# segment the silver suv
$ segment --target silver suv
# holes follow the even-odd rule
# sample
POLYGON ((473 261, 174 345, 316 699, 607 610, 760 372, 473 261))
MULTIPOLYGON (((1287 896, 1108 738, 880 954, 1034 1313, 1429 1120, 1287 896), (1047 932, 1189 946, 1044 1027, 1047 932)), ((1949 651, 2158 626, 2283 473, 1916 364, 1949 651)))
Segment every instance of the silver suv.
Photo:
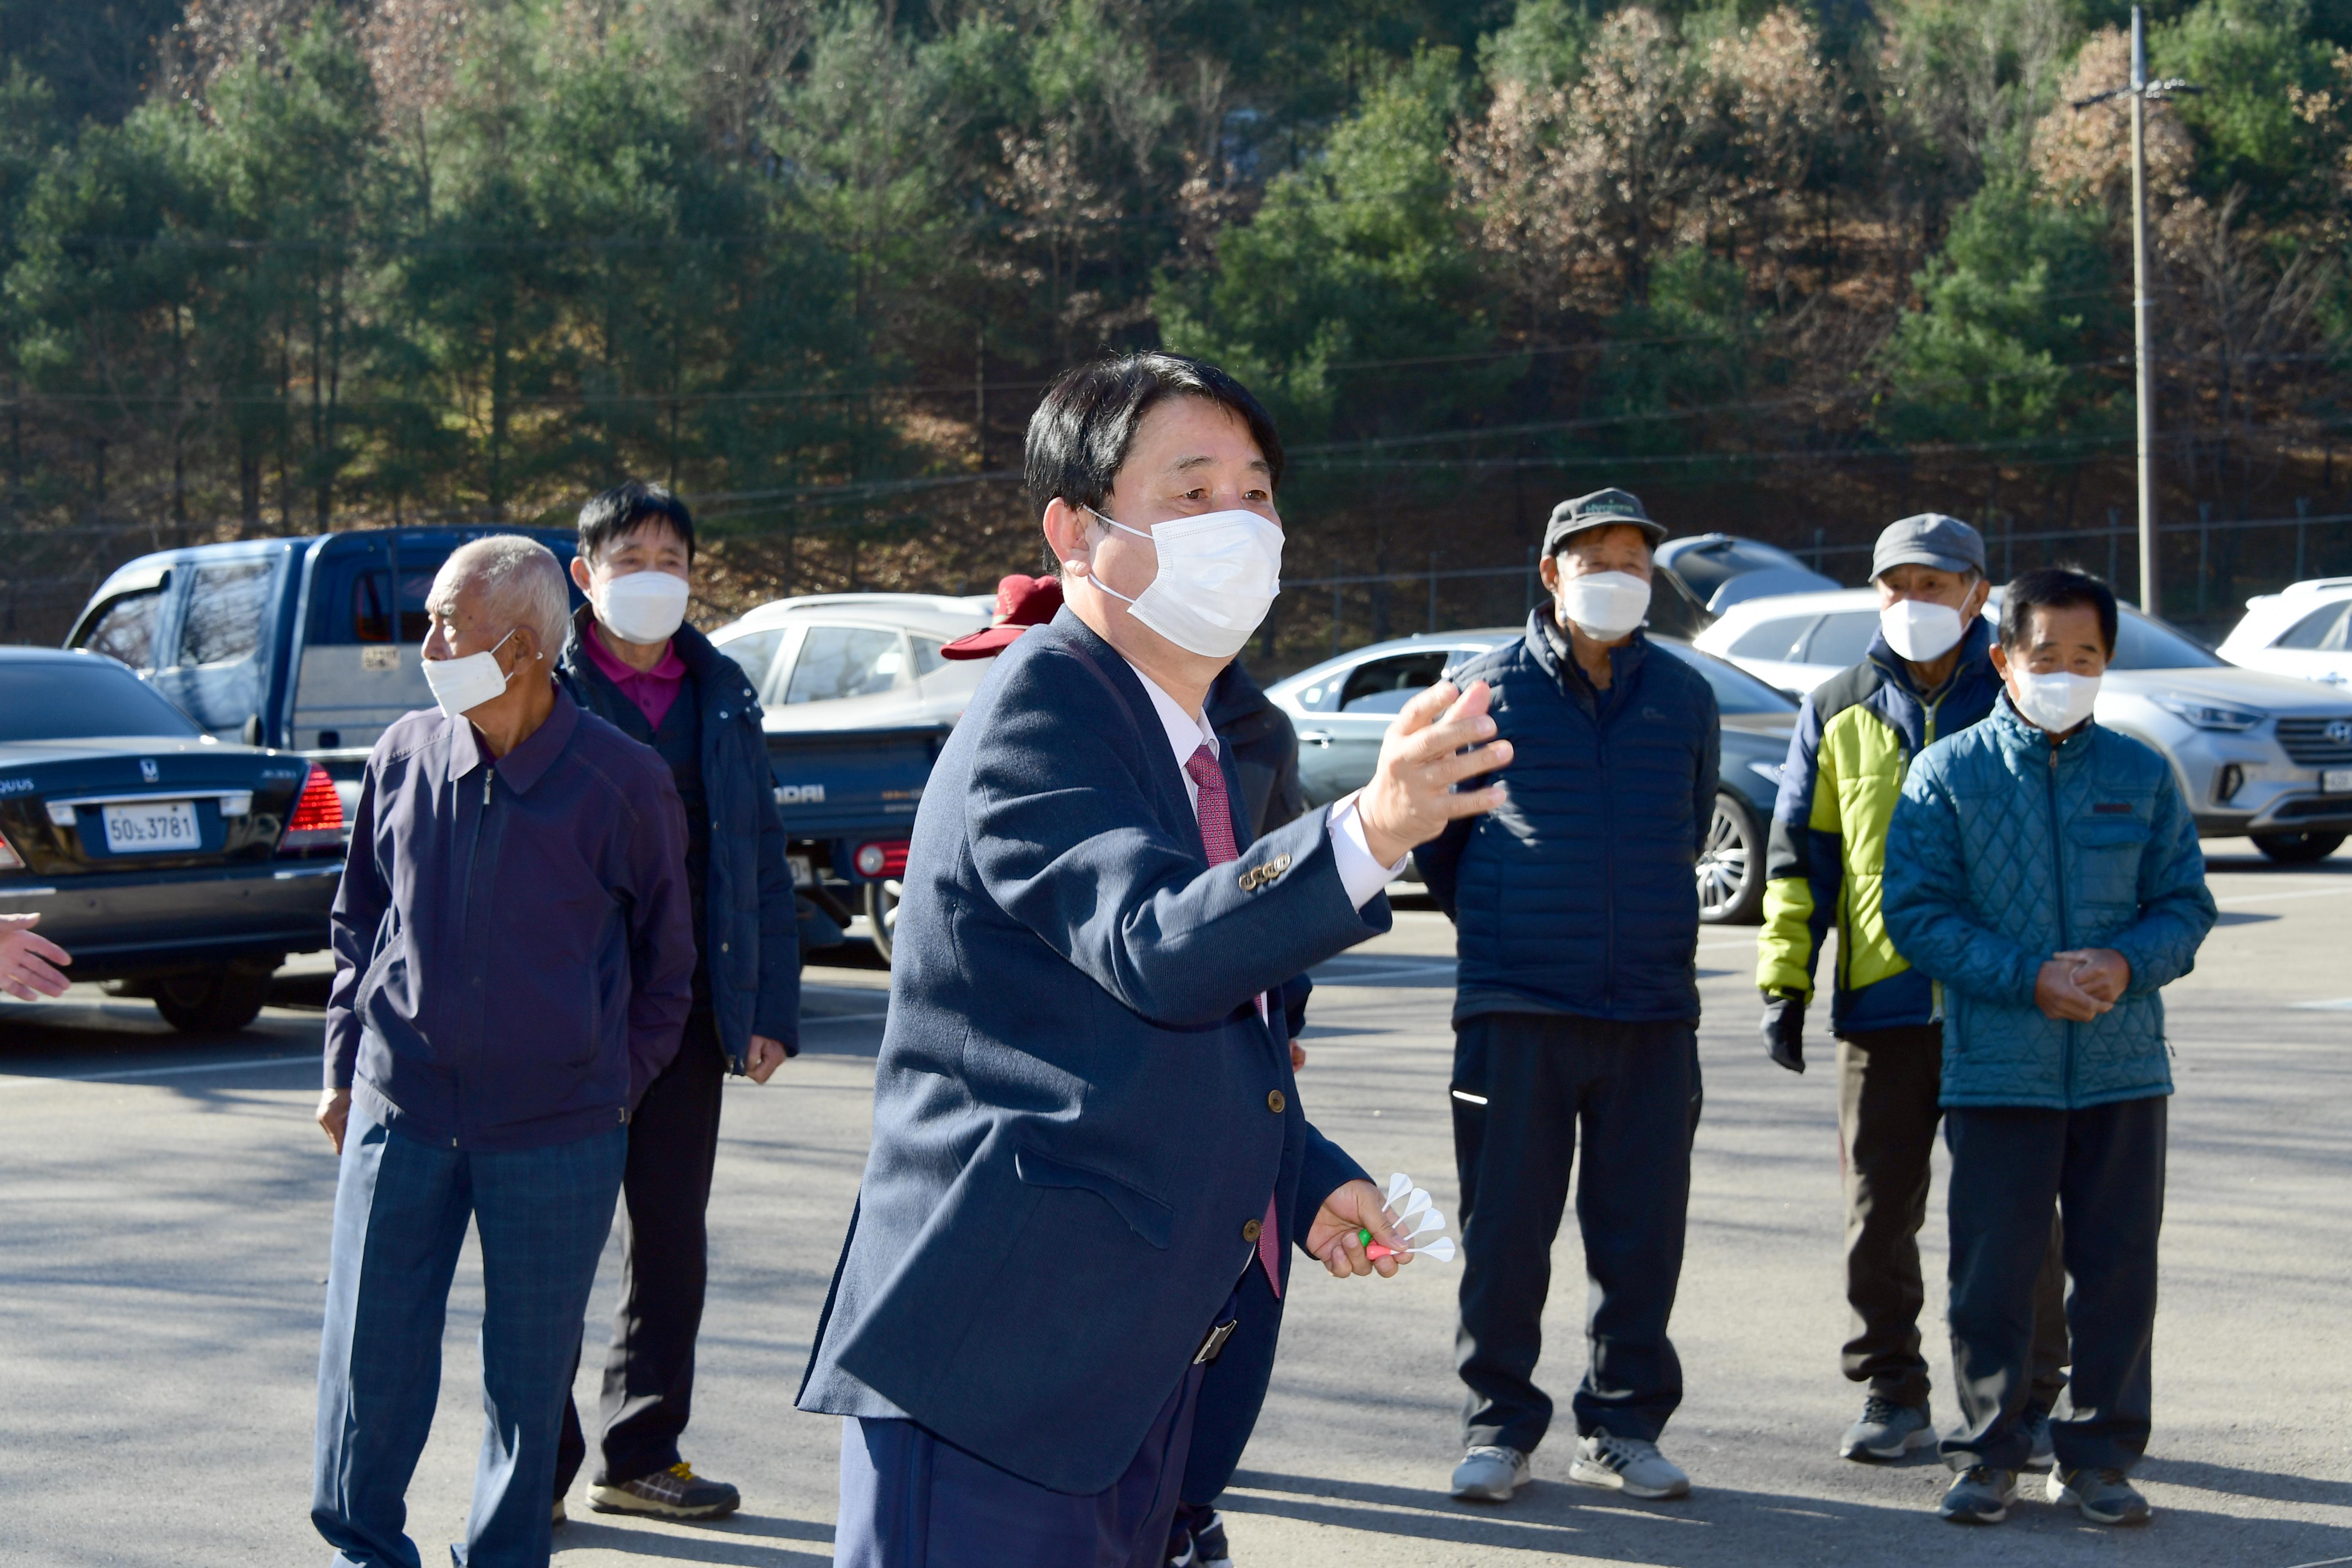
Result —
MULTIPOLYGON (((2315 682, 2231 666, 2174 628, 2124 606, 2115 658, 2098 697, 2095 716, 2105 726, 2145 742, 2168 758, 2202 837, 2250 837, 2265 856, 2294 864, 2331 854, 2352 830, 2352 700, 2315 682)), ((1801 693, 1864 658, 1878 627, 1876 591, 1867 588, 1758 598, 1731 606, 1694 642, 1773 684, 1801 693)), ((1985 615, 1997 617, 2000 595, 1996 588, 1985 615)))

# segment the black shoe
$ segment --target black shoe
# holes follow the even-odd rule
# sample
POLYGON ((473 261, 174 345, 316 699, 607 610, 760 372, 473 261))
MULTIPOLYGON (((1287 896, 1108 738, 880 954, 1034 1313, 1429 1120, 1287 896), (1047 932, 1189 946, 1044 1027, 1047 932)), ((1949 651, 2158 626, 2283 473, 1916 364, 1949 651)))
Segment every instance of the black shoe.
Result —
POLYGON ((1221 1514, 1204 1509, 1205 1519, 1196 1527, 1193 1536, 1195 1568, 1233 1568, 1232 1556, 1221 1514))
POLYGON ((632 1513, 682 1520, 709 1520, 733 1512, 740 1505, 740 1493, 734 1486, 696 1476, 688 1463, 682 1461, 665 1469, 619 1485, 592 1485, 588 1496, 593 1510, 604 1513, 632 1513))
POLYGON ((1165 1560, 1166 1568, 1232 1568, 1231 1556, 1221 1515, 1206 1505, 1180 1504, 1172 1519, 1165 1560))
POLYGON ((2018 1491, 2016 1471, 1978 1465, 1957 1475, 1937 1508, 1939 1516, 1952 1522, 1970 1524, 1996 1524, 2004 1521, 2018 1491))

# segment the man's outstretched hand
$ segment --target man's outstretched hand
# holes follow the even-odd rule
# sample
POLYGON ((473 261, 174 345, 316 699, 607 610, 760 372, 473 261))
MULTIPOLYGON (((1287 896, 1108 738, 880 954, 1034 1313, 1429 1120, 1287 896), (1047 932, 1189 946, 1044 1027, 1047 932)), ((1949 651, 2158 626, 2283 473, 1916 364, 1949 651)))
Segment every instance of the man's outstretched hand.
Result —
POLYGON ((1504 788, 1498 784, 1456 793, 1454 784, 1508 764, 1513 754, 1509 741, 1495 739, 1497 726, 1488 714, 1489 689, 1482 680, 1461 691, 1446 681, 1434 685, 1408 701, 1386 733, 1373 776, 1359 795, 1357 810, 1369 849, 1381 865, 1391 865, 1415 847, 1438 837, 1452 821, 1494 810, 1504 803, 1504 788))
POLYGON ((1336 1279, 1376 1273, 1391 1278, 1399 1266, 1410 1258, 1392 1255, 1377 1259, 1370 1258, 1359 1232, 1370 1229, 1373 1241, 1399 1252, 1410 1245, 1397 1235, 1387 1214, 1381 1191, 1368 1181, 1352 1181, 1336 1190, 1324 1201, 1307 1237, 1307 1247, 1336 1279))
POLYGON ((0 991, 21 1001, 32 1001, 41 996, 54 997, 62 994, 68 984, 61 969, 73 962, 68 952, 32 931, 41 917, 37 913, 0 915, 0 991))

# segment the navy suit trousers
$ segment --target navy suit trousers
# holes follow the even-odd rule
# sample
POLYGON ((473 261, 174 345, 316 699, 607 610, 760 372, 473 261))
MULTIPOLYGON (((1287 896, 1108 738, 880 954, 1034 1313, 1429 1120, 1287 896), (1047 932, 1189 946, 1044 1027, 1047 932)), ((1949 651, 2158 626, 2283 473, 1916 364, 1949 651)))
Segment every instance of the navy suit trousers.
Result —
MULTIPOLYGON (((1203 1378, 1213 1367, 1195 1363, 1173 1389, 1125 1472, 1104 1491, 1085 1495, 1052 1491, 988 1463, 908 1420, 846 1417, 843 1423, 839 1518, 833 1557, 837 1568, 1161 1568, 1186 1468, 1203 1378)), ((1237 1311, 1230 1300, 1220 1321, 1237 1311)))
POLYGON ((478 1229, 485 1280, 480 1341, 486 1424, 465 1542, 452 1550, 457 1568, 544 1568, 551 1557, 551 1507, 558 1429, 598 1258, 609 1231, 625 1163, 625 1130, 618 1125, 585 1139, 525 1151, 467 1152, 427 1144, 391 1131, 354 1107, 347 1131, 337 1187, 320 1373, 312 1518, 340 1568, 420 1568, 418 1551, 405 1534, 404 1492, 425 1442, 438 1398, 446 1298, 471 1218, 478 1229))

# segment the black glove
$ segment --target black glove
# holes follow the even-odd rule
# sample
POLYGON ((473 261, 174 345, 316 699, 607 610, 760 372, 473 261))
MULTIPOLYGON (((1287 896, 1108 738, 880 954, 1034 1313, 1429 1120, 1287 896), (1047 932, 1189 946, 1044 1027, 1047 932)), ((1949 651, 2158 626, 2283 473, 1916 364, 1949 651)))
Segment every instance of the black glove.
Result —
POLYGON ((1802 1028, 1806 1000, 1793 992, 1765 993, 1765 1009, 1759 1027, 1770 1059, 1786 1068, 1801 1075, 1805 1070, 1802 1050, 1802 1028))

